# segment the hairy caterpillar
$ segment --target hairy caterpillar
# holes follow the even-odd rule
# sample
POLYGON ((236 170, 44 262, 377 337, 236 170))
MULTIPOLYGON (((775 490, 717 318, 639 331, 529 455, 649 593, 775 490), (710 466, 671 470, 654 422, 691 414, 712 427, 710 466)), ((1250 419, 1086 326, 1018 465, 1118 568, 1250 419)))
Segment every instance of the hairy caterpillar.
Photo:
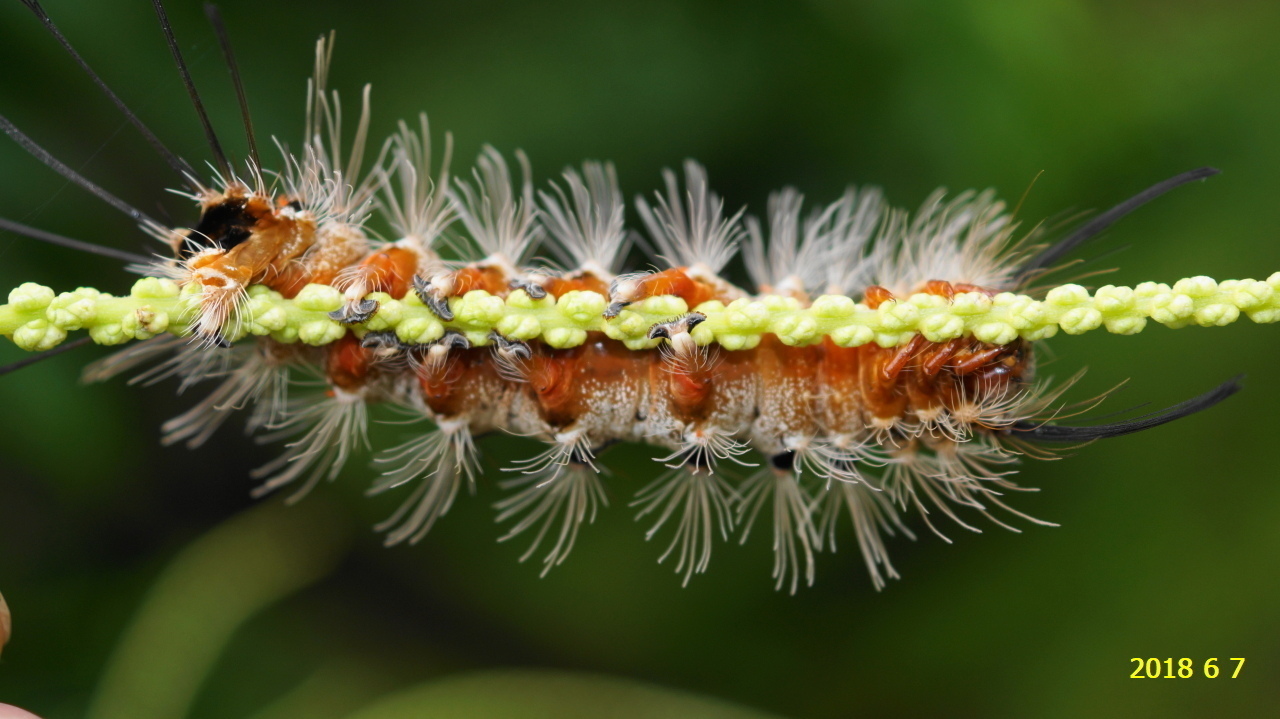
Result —
MULTIPOLYGON (((144 272, 168 278, 139 283, 134 297, 117 301, 88 291, 58 295, 28 285, 11 296, 3 332, 30 349, 44 349, 78 327, 109 344, 179 329, 196 340, 153 338, 94 370, 102 378, 169 351, 177 352, 154 376, 223 380, 207 399, 166 427, 169 440, 200 444, 235 408, 252 404, 251 428, 296 435, 282 460, 262 471, 263 487, 308 486, 335 472, 359 440, 368 402, 393 401, 419 413, 430 430, 385 454, 375 490, 408 493, 403 511, 388 520, 389 542, 418 538, 448 509, 460 488, 476 481, 473 436, 499 429, 540 437, 552 446, 513 474, 520 486, 498 509, 513 534, 534 532, 550 567, 562 560, 602 497, 595 452, 612 440, 645 441, 664 448, 671 473, 639 496, 639 513, 677 525, 670 549, 684 578, 705 568, 714 534, 747 529, 764 505, 772 506, 779 586, 812 580, 812 553, 830 543, 837 522, 851 516, 876 583, 892 575, 879 532, 904 531, 899 512, 926 506, 964 521, 951 507, 1000 508, 1010 460, 1032 440, 1081 441, 1137 429, 1205 407, 1231 391, 1233 385, 1148 420, 1084 429, 1043 423, 1054 414, 1054 391, 1034 389, 1028 341, 1057 329, 1136 331, 1148 315, 1168 324, 1220 324, 1245 311, 1258 321, 1272 320, 1271 283, 1185 283, 1089 294, 1069 285, 1035 305, 1015 292, 1056 257, 1032 253, 992 196, 935 197, 915 215, 886 210, 875 192, 850 193, 805 218, 798 193, 781 191, 759 221, 725 213, 696 164, 667 179, 667 192, 635 208, 666 270, 640 276, 624 274, 625 210, 609 167, 592 164, 551 186, 516 180, 502 155, 486 151, 473 177, 454 182, 442 162, 431 163, 429 130, 403 128, 368 171, 360 172, 360 150, 340 152, 338 119, 323 90, 330 45, 321 43, 304 151, 286 159, 277 185, 251 167, 238 182, 223 161, 223 179, 191 188, 202 214, 191 229, 174 230, 144 223, 173 247, 177 261, 151 262, 144 272), (299 401, 285 400, 289 367, 322 367, 330 390, 299 401), (746 235, 747 264, 761 297, 754 300, 720 275, 746 235), (369 211, 382 213, 398 233, 395 241, 379 242, 362 229, 369 211), (733 464, 746 481, 727 478, 733 464)), ((1068 249, 1105 223, 1058 245, 1068 249)))

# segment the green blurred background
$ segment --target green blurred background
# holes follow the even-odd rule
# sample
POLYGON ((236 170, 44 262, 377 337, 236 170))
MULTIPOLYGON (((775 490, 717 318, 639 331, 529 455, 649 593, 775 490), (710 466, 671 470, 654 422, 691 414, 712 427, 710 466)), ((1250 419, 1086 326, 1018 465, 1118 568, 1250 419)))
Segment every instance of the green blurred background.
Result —
MULTIPOLYGON (((902 579, 876 593, 846 530, 841 553, 820 556, 817 585, 793 597, 773 591, 766 531, 743 547, 718 546, 710 572, 684 589, 624 505, 653 472, 638 448, 611 449, 610 510, 583 531, 573 557, 544 580, 517 559, 524 545, 495 543, 496 466, 531 449, 525 440, 485 439, 487 480, 418 546, 384 549, 369 526, 393 510, 397 498, 360 496, 372 474, 362 458, 295 508, 250 500, 247 471, 274 455, 229 429, 198 451, 158 446, 158 425, 193 402, 170 387, 80 386, 78 370, 102 349, 84 349, 0 380, 0 587, 14 612, 15 637, 0 662, 0 699, 57 719, 76 717, 342 717, 379 703, 361 716, 941 716, 1256 716, 1280 704, 1280 483, 1275 459, 1280 328, 1242 323, 1224 328, 1056 338, 1044 344, 1044 374, 1090 371, 1073 396, 1081 399, 1133 378, 1105 409, 1176 402, 1243 371, 1247 388, 1220 408, 1154 431, 1100 443, 1061 461, 1028 464, 1020 479, 1045 491, 1016 498, 1018 508, 1063 525, 1013 534, 999 529, 890 543, 902 579), (1240 679, 1131 680, 1131 657, 1248 658, 1240 679)), ((895 204, 914 206, 936 187, 993 187, 1014 203, 1042 170, 1020 213, 1029 220, 1109 205, 1171 174, 1210 163, 1224 174, 1157 201, 1078 254, 1121 269, 1103 281, 1123 284, 1196 275, 1263 278, 1280 267, 1280 4, 1267 0, 1234 3, 971 0, 967 2, 370 2, 223 2, 260 134, 297 144, 315 37, 339 30, 333 81, 353 105, 361 83, 374 82, 374 137, 422 109, 457 138, 459 172, 485 143, 528 151, 541 182, 583 158, 613 159, 628 197, 657 187, 661 168, 698 157, 729 204, 761 208, 769 191, 788 183, 825 202, 850 183, 882 185, 895 204)), ((0 110, 62 159, 132 203, 188 224, 191 209, 162 191, 174 180, 17 1, 0 3, 0 110)), ((45 0, 50 13, 107 80, 182 155, 204 161, 200 134, 144 0, 45 0)), ((0 143, 0 216, 129 250, 146 244, 126 220, 6 143, 0 143)), ((124 291, 132 280, 109 262, 0 235, 0 286, 28 281, 124 291)), ((243 152, 230 83, 198 3, 171 0, 168 10, 228 146, 243 152)), ((384 447, 407 430, 382 425, 373 440, 384 447)), ((0 364, 22 354, 0 342, 0 364)))

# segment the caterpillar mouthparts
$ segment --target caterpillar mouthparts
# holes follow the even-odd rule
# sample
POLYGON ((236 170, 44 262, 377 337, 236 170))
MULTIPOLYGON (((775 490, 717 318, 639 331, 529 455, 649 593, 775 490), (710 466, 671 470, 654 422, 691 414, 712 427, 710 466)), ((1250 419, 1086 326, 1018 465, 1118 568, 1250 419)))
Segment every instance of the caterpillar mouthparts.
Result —
MULTIPOLYGON (((79 329, 100 345, 138 342, 88 367, 86 377, 100 381, 159 360, 143 377, 217 384, 203 400, 163 426, 163 442, 199 447, 237 410, 248 410, 247 429, 288 441, 281 457, 256 471, 259 495, 288 488, 298 497, 337 475, 365 440, 372 406, 393 405, 422 423, 403 444, 377 453, 370 494, 399 493, 404 503, 379 527, 389 544, 419 541, 481 475, 476 439, 497 431, 540 439, 547 449, 506 469, 508 496, 495 505, 507 539, 533 535, 522 560, 541 553, 544 573, 565 560, 582 529, 607 502, 602 451, 617 441, 654 445, 666 470, 630 503, 649 524, 646 538, 668 533, 666 551, 684 582, 707 569, 715 537, 747 536, 765 505, 771 507, 777 588, 814 582, 816 552, 834 548, 839 525, 849 517, 875 587, 896 576, 882 535, 912 534, 903 516, 915 509, 938 535, 932 510, 970 530, 964 510, 1014 530, 998 513, 1045 525, 1004 503, 1018 459, 1160 425, 1214 405, 1239 389, 1235 379, 1180 405, 1130 420, 1087 427, 1056 423, 1090 408, 1061 406, 1064 384, 1035 380, 1035 343, 1059 332, 1136 334, 1151 320, 1170 327, 1226 325, 1245 315, 1259 324, 1280 321, 1280 272, 1263 281, 1190 278, 1168 285, 1032 288, 1068 252, 1141 204, 1179 185, 1216 173, 1207 167, 1161 182, 1048 246, 1040 229, 1025 233, 991 192, 931 196, 915 214, 889 208, 875 189, 853 190, 808 212, 794 188, 774 193, 763 219, 726 211, 698 163, 664 175, 665 191, 634 202, 649 242, 636 241, 612 164, 588 162, 536 192, 528 161, 518 152, 519 182, 503 154, 486 146, 469 179, 450 176, 451 142, 435 163, 426 115, 385 142, 369 170, 362 169, 370 108, 367 88, 351 151, 342 153, 339 104, 325 87, 333 38, 318 41, 303 147, 271 174, 254 154, 241 175, 214 144, 220 174, 207 184, 185 168, 186 193, 201 211, 194 228, 168 228, 125 206, 147 232, 171 248, 169 258, 136 258, 131 268, 144 275, 124 297, 84 288, 62 293, 31 283, 18 286, 0 308, 0 333, 25 350, 50 351, 79 329), (628 253, 639 243, 659 270, 628 272, 628 253), (740 255, 755 290, 735 285, 725 268, 740 255), (319 392, 292 381, 312 372, 325 380, 319 392), (366 229, 374 217, 392 228, 387 240, 366 229)), ((108 201, 120 202, 49 157, 53 167, 108 201)), ((39 157, 42 151, 2 117, 6 132, 39 157)), ((47 239, 49 234, 4 221, 4 228, 47 239)))

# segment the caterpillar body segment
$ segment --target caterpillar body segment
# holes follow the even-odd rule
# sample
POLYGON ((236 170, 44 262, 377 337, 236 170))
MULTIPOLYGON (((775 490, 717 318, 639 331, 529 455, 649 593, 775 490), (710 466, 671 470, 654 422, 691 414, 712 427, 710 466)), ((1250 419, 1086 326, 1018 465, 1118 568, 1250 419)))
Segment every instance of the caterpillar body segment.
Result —
POLYGON ((748 536, 762 516, 772 520, 773 575, 780 590, 815 581, 815 561, 850 524, 876 588, 896 576, 883 538, 911 532, 913 513, 947 541, 946 523, 979 532, 974 514, 1008 530, 1036 520, 1010 506, 1014 468, 1022 456, 1046 456, 1056 447, 1146 429, 1209 407, 1236 391, 1234 381, 1189 402, 1140 418, 1092 427, 1063 426, 1062 386, 1035 379, 1035 343, 1060 331, 1137 333, 1151 320, 1172 327, 1280 320, 1280 278, 1218 282, 1206 278, 1090 290, 1070 283, 1033 296, 1026 288, 1060 256, 1154 195, 1211 173, 1199 170, 1160 184, 1047 249, 1039 229, 1025 234, 992 192, 932 195, 916 213, 890 208, 875 189, 853 189, 814 210, 790 187, 771 196, 763 218, 727 209, 697 162, 663 174, 664 191, 633 203, 647 240, 637 242, 613 165, 588 162, 539 187, 526 157, 516 153, 517 173, 498 150, 485 146, 469 176, 451 174, 451 138, 436 158, 425 114, 415 129, 403 123, 365 168, 370 96, 366 87, 351 149, 344 151, 340 102, 326 85, 333 38, 319 40, 301 152, 285 151, 277 173, 251 162, 239 178, 229 164, 207 185, 186 173, 199 218, 188 228, 143 227, 166 244, 172 256, 148 262, 129 296, 116 298, 87 287, 60 295, 34 284, 21 285, 0 308, 0 332, 27 350, 49 350, 80 329, 102 345, 139 341, 88 369, 97 381, 161 360, 139 379, 213 384, 205 398, 163 427, 163 441, 198 447, 235 412, 246 411, 248 429, 264 441, 284 443, 283 454, 254 473, 260 494, 287 490, 295 499, 333 478, 367 446, 366 430, 377 405, 417 420, 400 445, 376 451, 369 495, 396 494, 402 504, 379 526, 389 544, 420 541, 465 490, 495 480, 510 492, 496 507, 504 539, 529 538, 526 558, 541 554, 544 572, 564 562, 583 528, 609 503, 607 447, 620 441, 652 445, 662 474, 629 503, 685 582, 707 569, 714 544, 748 536), (481 465, 479 437, 505 434, 538 439, 546 449, 495 474, 481 465), (634 244, 654 248, 643 261, 628 263, 634 244), (374 215, 392 229, 386 237, 367 228, 374 215), (733 279, 740 254, 751 286, 733 279))

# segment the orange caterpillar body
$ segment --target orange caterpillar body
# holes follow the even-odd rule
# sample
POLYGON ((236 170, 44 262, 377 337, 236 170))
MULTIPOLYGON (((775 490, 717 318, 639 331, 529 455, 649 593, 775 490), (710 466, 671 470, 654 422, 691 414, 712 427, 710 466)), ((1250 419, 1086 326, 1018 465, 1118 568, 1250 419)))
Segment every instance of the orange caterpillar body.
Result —
POLYGON ((1033 347, 1021 338, 999 346, 964 337, 936 343, 919 336, 899 346, 840 346, 829 338, 801 347, 766 333, 750 348, 731 350, 694 341, 701 305, 755 297, 808 306, 818 295, 846 295, 873 308, 912 294, 996 293, 1023 289, 1064 252, 1147 199, 1204 172, 1176 178, 1117 208, 1043 253, 1034 233, 1016 238, 1016 224, 991 193, 931 196, 916 214, 886 208, 877 190, 854 190, 804 215, 800 193, 787 188, 771 196, 765 219, 726 213, 700 165, 685 163, 683 184, 668 170, 663 194, 634 204, 648 239, 626 227, 626 208, 612 166, 589 162, 536 193, 524 155, 518 183, 501 153, 486 147, 469 180, 449 176, 450 146, 434 164, 426 117, 416 131, 403 124, 366 171, 362 168, 369 113, 367 89, 351 152, 342 153, 340 103, 324 86, 333 45, 318 42, 305 141, 274 176, 252 162, 241 180, 226 161, 213 188, 187 175, 202 216, 193 228, 163 228, 144 218, 143 227, 169 245, 174 254, 135 269, 177 281, 191 310, 190 339, 163 336, 137 343, 89 368, 88 377, 101 380, 172 352, 147 378, 180 377, 184 387, 213 378, 218 385, 189 411, 165 424, 165 441, 199 446, 236 410, 249 408, 248 429, 291 439, 279 459, 259 469, 260 493, 293 486, 299 494, 336 475, 364 441, 370 405, 393 404, 423 420, 420 431, 375 459, 381 470, 369 493, 404 492, 402 507, 381 525, 390 544, 421 539, 479 474, 475 438, 500 431, 541 440, 548 448, 515 466, 497 519, 510 523, 505 539, 534 532, 527 557, 545 545, 544 570, 561 563, 606 497, 598 454, 615 441, 656 446, 666 471, 632 502, 652 522, 648 536, 675 525, 667 551, 685 580, 706 569, 715 537, 749 532, 763 507, 771 507, 776 585, 791 588, 814 579, 814 552, 833 547, 841 517, 849 516, 876 587, 895 575, 881 535, 909 532, 901 514, 940 512, 970 530, 957 508, 973 509, 1004 527, 992 507, 1038 523, 1004 504, 1013 464, 1041 441, 1083 441, 1144 429, 1209 406, 1234 391, 1234 386, 1141 419, 1085 429, 1047 425, 1060 391, 1033 384, 1033 347), (692 311, 650 326, 648 348, 638 349, 595 332, 570 349, 501 335, 473 336, 450 330, 425 342, 363 327, 380 307, 378 297, 414 297, 444 322, 453 321, 451 300, 479 289, 503 299, 522 293, 532 300, 590 290, 607 298, 603 316, 612 319, 646 298, 678 297, 692 311), (311 283, 331 285, 342 293, 342 305, 329 316, 352 331, 319 348, 264 335, 234 344, 253 285, 293 298, 311 283), (660 270, 623 273, 632 244, 644 244, 660 270), (727 280, 725 269, 740 253, 756 292, 727 280), (321 375, 326 386, 317 392, 291 382, 298 369, 321 375), (364 229, 371 214, 386 220, 392 240, 364 229))
MULTIPOLYGON (((813 552, 824 545, 842 513, 852 517, 875 581, 895 575, 879 541, 880 530, 903 530, 899 508, 934 506, 960 521, 950 505, 1003 506, 998 492, 1014 487, 997 468, 1014 460, 1006 429, 1043 411, 1046 401, 1029 387, 1033 362, 1024 342, 993 346, 968 338, 933 344, 921 338, 899 347, 787 346, 769 334, 754 348, 736 351, 698 346, 689 334, 702 317, 694 312, 650 328, 660 347, 637 351, 597 333, 569 350, 492 335, 490 347, 476 347, 455 331, 427 344, 407 344, 391 332, 353 333, 321 349, 298 349, 264 337, 238 349, 213 373, 226 377, 211 399, 167 426, 167 440, 199 444, 231 409, 262 398, 249 425, 301 433, 280 460, 260 470, 263 492, 297 483, 305 490, 336 473, 360 440, 371 403, 392 402, 416 412, 436 427, 378 457, 388 467, 372 492, 413 484, 402 508, 383 525, 390 543, 421 538, 477 474, 474 438, 497 431, 542 439, 549 449, 517 467, 519 492, 500 505, 500 518, 515 521, 513 535, 539 523, 534 551, 554 524, 560 530, 544 560, 547 568, 560 563, 604 496, 595 454, 615 441, 642 442, 662 448, 668 471, 636 500, 655 520, 651 535, 674 516, 678 528, 670 547, 685 578, 707 567, 713 536, 752 522, 755 511, 770 498, 774 507, 778 586, 813 580, 813 552), (331 389, 300 404, 283 401, 289 366, 319 365, 331 389), (726 460, 742 470, 725 473, 726 460)), ((951 297, 957 290, 997 292, 1010 275, 1013 227, 989 195, 943 203, 937 195, 916 222, 881 208, 878 193, 852 191, 802 223, 799 196, 789 189, 775 197, 768 241, 757 222, 725 215, 700 166, 687 164, 685 192, 671 173, 655 207, 638 202, 659 253, 677 266, 650 273, 618 274, 631 239, 612 167, 589 163, 536 200, 528 176, 517 190, 503 157, 487 148, 472 183, 450 183, 445 172, 425 192, 415 179, 429 173, 425 120, 421 136, 404 130, 382 151, 394 171, 381 170, 360 201, 387 207, 399 241, 371 242, 352 218, 365 208, 322 219, 304 192, 273 197, 232 185, 221 198, 205 199, 200 231, 174 230, 182 240, 177 259, 157 268, 187 284, 199 284, 200 313, 191 330, 199 337, 218 339, 240 298, 203 270, 210 258, 243 285, 260 284, 291 297, 301 281, 331 281, 346 293, 337 321, 360 324, 378 308, 370 293, 413 294, 445 320, 453 320, 448 299, 479 289, 502 298, 519 291, 538 298, 589 289, 607 295, 609 318, 647 297, 677 296, 689 307, 750 296, 718 275, 748 234, 749 269, 762 290, 806 303, 816 292, 861 294, 872 307, 896 298, 893 290, 869 282, 878 273, 905 275, 897 290, 951 297), (960 286, 928 276, 920 257, 958 267, 960 286), (576 266, 564 271, 529 259, 540 241, 549 256, 576 266), (466 227, 469 243, 445 234, 455 217, 466 227), (445 260, 442 245, 476 258, 445 260)), ((180 353, 167 369, 187 377, 210 375, 209 344, 162 340, 180 353)), ((94 374, 109 375, 152 353, 144 344, 125 351, 94 374)))

